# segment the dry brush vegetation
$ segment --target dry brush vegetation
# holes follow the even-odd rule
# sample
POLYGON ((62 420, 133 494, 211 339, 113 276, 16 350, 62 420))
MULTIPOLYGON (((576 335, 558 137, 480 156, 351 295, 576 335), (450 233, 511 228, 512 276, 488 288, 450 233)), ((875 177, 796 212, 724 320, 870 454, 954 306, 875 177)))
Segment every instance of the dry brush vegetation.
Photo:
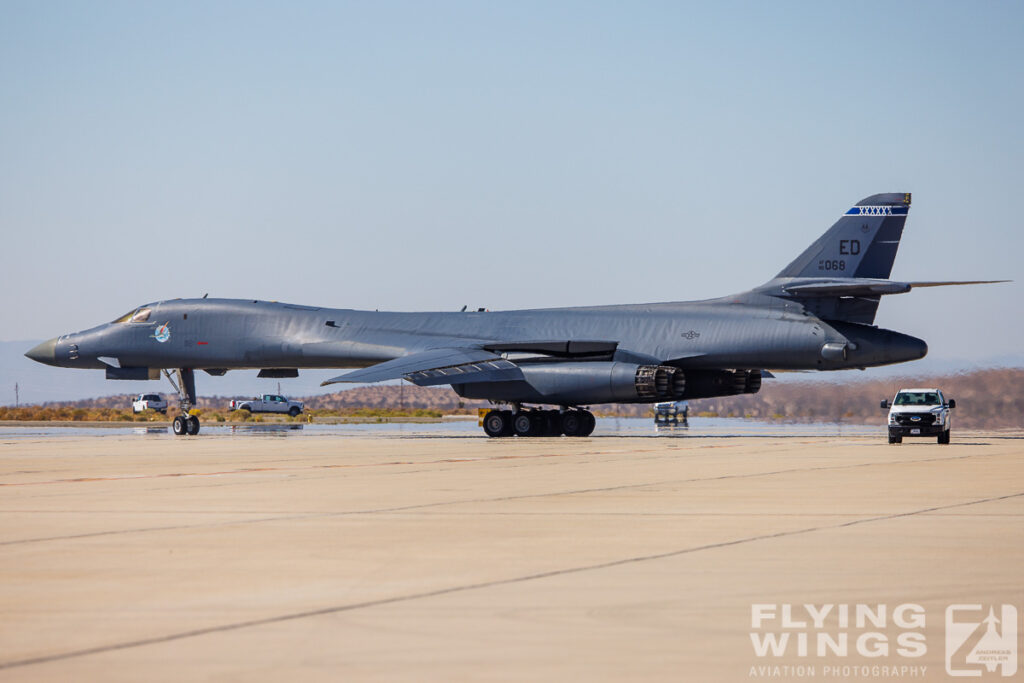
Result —
MULTIPOLYGON (((1024 428, 1024 368, 983 370, 957 375, 839 382, 785 382, 766 379, 759 394, 695 400, 691 402, 691 415, 742 417, 779 420, 860 423, 881 423, 885 416, 878 406, 881 399, 890 399, 901 386, 937 386, 959 403, 953 417, 958 427, 985 429, 1024 428)), ((488 402, 463 400, 448 387, 384 386, 376 385, 349 389, 330 394, 303 398, 307 413, 298 418, 338 416, 363 417, 439 417, 444 414, 475 414, 477 409, 488 407, 488 402)), ((64 403, 49 403, 38 406, 0 407, 0 420, 121 421, 143 421, 170 419, 178 412, 172 405, 167 417, 151 413, 132 415, 130 394, 64 403)), ((198 407, 207 421, 261 421, 263 416, 226 410, 230 397, 200 397, 198 407)), ((650 416, 650 405, 596 406, 599 415, 650 416)))

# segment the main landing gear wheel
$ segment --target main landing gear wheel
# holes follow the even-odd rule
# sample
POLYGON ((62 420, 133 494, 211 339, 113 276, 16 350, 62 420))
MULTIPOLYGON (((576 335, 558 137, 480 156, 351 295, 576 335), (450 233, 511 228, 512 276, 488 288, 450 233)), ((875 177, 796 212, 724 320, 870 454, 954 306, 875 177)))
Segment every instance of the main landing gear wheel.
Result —
POLYGON ((561 414, 561 428, 563 433, 567 436, 574 436, 585 437, 590 435, 593 431, 596 425, 596 421, 592 413, 586 410, 575 409, 566 411, 561 414))
POLYGON ((591 435, 596 426, 596 420, 593 414, 590 411, 582 410, 582 417, 584 425, 584 428, 580 436, 586 437, 591 435))
POLYGON ((548 419, 545 411, 523 411, 515 414, 513 421, 513 428, 516 435, 525 437, 536 436, 540 436, 549 433, 548 428, 548 419))
POLYGON ((185 421, 187 434, 191 436, 198 434, 200 427, 200 422, 197 416, 189 416, 185 421))
POLYGON ((583 432, 583 421, 581 415, 581 411, 575 410, 569 410, 561 414, 561 431, 567 436, 581 436, 583 432))
POLYGON ((568 410, 561 412, 554 410, 534 410, 513 411, 506 410, 491 410, 484 417, 482 426, 489 437, 500 437, 516 435, 521 437, 556 436, 563 434, 567 436, 590 436, 596 424, 593 414, 588 411, 579 409, 568 410))
POLYGON ((483 420, 483 427, 486 434, 490 437, 498 437, 511 436, 513 433, 512 420, 512 412, 503 410, 491 410, 485 416, 483 420))

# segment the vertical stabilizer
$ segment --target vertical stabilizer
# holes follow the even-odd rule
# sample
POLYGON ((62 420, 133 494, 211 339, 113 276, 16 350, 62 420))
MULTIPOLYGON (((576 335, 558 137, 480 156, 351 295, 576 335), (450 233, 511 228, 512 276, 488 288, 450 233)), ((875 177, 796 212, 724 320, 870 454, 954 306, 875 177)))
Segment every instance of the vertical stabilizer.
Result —
POLYGON ((889 279, 911 202, 911 193, 885 193, 867 197, 849 210, 825 233, 776 276, 780 278, 835 277, 846 278, 866 278, 889 279))

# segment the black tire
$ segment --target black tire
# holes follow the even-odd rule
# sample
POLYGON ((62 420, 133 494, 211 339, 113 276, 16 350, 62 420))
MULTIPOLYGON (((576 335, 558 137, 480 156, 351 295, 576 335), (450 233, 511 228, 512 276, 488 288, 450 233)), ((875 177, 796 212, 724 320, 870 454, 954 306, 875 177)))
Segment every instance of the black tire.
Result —
POLYGON ((292 418, 297 417, 300 413, 301 412, 299 408, 295 406, 294 406, 289 409, 288 413, 292 418))
POLYGON ((533 423, 533 432, 532 436, 546 436, 552 431, 549 427, 549 411, 533 411, 531 415, 533 423))
POLYGON ((190 416, 185 420, 186 424, 186 430, 188 435, 193 436, 199 433, 200 429, 200 423, 199 419, 195 416, 190 416))
POLYGON ((889 435, 888 439, 888 443, 891 444, 898 444, 902 443, 902 437, 900 436, 889 435))
POLYGON ((580 436, 586 437, 591 435, 596 426, 596 420, 593 414, 589 411, 583 410, 582 413, 583 429, 580 436))
POLYGON ((517 436, 526 437, 537 436, 541 429, 541 423, 536 414, 532 412, 519 411, 515 414, 512 420, 512 424, 514 432, 517 436))
POLYGON ((182 436, 187 434, 187 422, 185 417, 179 415, 175 417, 172 423, 172 431, 177 436, 182 436))
POLYGON ((561 425, 561 421, 559 411, 555 410, 547 410, 542 412, 544 417, 543 423, 544 435, 549 436, 559 436, 562 434, 561 425))
POLYGON ((581 435, 583 429, 584 423, 580 416, 582 411, 574 410, 569 410, 564 412, 560 416, 560 431, 568 437, 573 437, 581 435))
POLYGON ((511 432, 511 414, 509 411, 491 410, 484 416, 483 423, 483 427, 486 434, 490 437, 501 437, 508 436, 511 432))
POLYGON ((937 440, 938 444, 948 445, 950 442, 951 430, 947 429, 939 434, 937 440))

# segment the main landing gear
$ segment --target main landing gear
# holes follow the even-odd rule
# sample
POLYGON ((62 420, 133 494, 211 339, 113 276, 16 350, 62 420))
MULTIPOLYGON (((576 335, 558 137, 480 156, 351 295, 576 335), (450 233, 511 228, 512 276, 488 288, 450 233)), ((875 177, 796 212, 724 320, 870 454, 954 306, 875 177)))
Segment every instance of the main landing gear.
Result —
POLYGON ((163 372, 178 394, 178 401, 181 414, 174 418, 172 425, 172 431, 176 436, 195 435, 200 432, 200 422, 197 416, 190 414, 196 403, 195 380, 193 369, 179 369, 175 371, 178 382, 166 368, 163 372))
POLYGON ((486 434, 490 437, 519 436, 525 437, 542 436, 588 436, 594 431, 595 419, 591 412, 581 409, 557 410, 519 409, 517 410, 491 410, 483 416, 482 425, 486 434))

